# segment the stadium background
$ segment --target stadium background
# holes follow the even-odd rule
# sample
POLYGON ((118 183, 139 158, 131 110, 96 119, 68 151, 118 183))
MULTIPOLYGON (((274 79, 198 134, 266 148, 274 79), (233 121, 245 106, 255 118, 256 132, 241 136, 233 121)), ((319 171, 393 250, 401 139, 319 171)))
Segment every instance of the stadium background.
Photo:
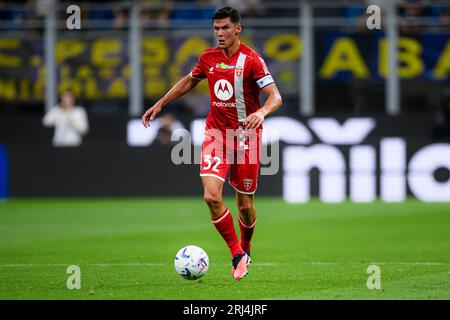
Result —
MULTIPOLYGON (((95 199, 121 199, 125 197, 141 197, 138 201, 147 201, 149 215, 165 214, 166 206, 160 196, 193 196, 191 208, 202 208, 202 189, 198 174, 198 164, 174 165, 171 160, 172 142, 158 138, 159 121, 147 132, 136 123, 145 109, 153 104, 182 76, 189 72, 204 49, 215 44, 210 19, 216 8, 232 3, 242 10, 244 27, 241 39, 256 49, 265 58, 283 97, 283 107, 265 122, 273 131, 280 130, 279 170, 273 175, 261 175, 258 192, 263 206, 275 204, 281 208, 289 203, 306 203, 306 207, 291 207, 285 212, 301 215, 305 208, 315 208, 327 218, 330 212, 354 212, 356 219, 359 211, 370 212, 382 207, 388 218, 391 207, 381 206, 387 203, 409 212, 438 211, 437 216, 425 216, 417 222, 437 228, 448 227, 450 192, 450 37, 450 5, 448 1, 264 1, 114 1, 45 1, 1 1, 0 7, 0 192, 3 227, 19 238, 26 223, 23 218, 38 208, 50 225, 58 219, 47 212, 56 212, 64 202, 93 214, 106 210, 95 199), (59 148, 52 146, 53 130, 42 126, 43 114, 58 102, 59 96, 66 89, 73 90, 78 104, 87 109, 90 129, 79 148, 59 148), (369 30, 366 26, 366 7, 371 4, 380 5, 382 15, 381 30, 369 30), (65 10, 74 3, 81 8, 81 29, 68 30, 67 19, 72 15, 65 10), (355 207, 350 203, 361 203, 367 207, 355 207), (28 209, 16 208, 28 204, 28 209)), ((176 125, 198 135, 209 105, 206 83, 202 83, 194 92, 168 106, 163 113, 173 115, 176 125)), ((435 261, 444 271, 448 266, 449 238, 445 228, 435 232, 435 261)), ((8 235, 4 232, 4 263, 18 263, 8 235)), ((168 251, 203 238, 187 232, 186 238, 175 241, 168 251)), ((121 214, 124 220, 135 205, 126 200, 121 214)), ((34 255, 25 256, 19 262, 32 263, 34 255)), ((438 292, 433 298, 448 298, 448 294, 438 292)), ((419 254, 416 258, 429 262, 430 258, 419 254)), ((11 279, 9 290, 13 293, 16 283, 11 279)), ((17 290, 15 297, 24 297, 24 291, 17 290)), ((193 142, 192 150, 198 153, 200 147, 193 142)), ((401 255, 393 260, 402 261, 409 255, 401 255)), ((226 196, 233 195, 231 188, 225 188, 226 196)), ((190 198, 169 198, 182 202, 190 198)), ((168 222, 159 216, 158 222, 168 222)))

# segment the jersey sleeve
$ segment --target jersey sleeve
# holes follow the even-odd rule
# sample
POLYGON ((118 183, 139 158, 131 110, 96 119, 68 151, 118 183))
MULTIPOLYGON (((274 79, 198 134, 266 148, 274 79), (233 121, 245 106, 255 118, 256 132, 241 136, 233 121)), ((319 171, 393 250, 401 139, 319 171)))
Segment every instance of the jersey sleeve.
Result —
POLYGON ((190 74, 191 76, 192 77, 200 79, 203 79, 207 77, 206 75, 205 68, 206 70, 203 54, 199 57, 199 59, 196 66, 193 69, 190 74))
POLYGON ((274 81, 266 64, 262 57, 259 55, 257 55, 254 60, 253 65, 253 78, 261 90, 263 88, 270 84, 274 83, 274 81))

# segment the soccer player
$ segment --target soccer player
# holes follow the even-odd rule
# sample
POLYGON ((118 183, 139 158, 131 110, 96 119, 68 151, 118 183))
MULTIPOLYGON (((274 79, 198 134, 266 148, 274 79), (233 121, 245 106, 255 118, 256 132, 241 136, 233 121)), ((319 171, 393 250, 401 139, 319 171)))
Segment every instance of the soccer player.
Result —
POLYGON ((254 194, 256 190, 260 160, 260 152, 262 124, 265 117, 279 108, 282 103, 281 96, 267 67, 261 56, 238 39, 242 29, 240 13, 231 7, 226 7, 216 11, 212 19, 216 39, 219 44, 215 47, 206 49, 201 55, 197 64, 192 71, 177 83, 154 105, 146 111, 142 118, 143 126, 147 127, 164 106, 195 88, 200 81, 207 78, 210 92, 210 110, 206 120, 205 137, 202 148, 200 174, 204 190, 204 199, 209 208, 213 224, 228 245, 232 258, 232 275, 237 281, 246 276, 250 257, 251 242, 256 222, 256 210, 254 204, 254 194), (222 199, 223 184, 230 170, 229 184, 236 190, 236 198, 240 231, 240 240, 237 238, 232 215, 222 199), (268 97, 261 108, 259 100, 260 90, 268 97))

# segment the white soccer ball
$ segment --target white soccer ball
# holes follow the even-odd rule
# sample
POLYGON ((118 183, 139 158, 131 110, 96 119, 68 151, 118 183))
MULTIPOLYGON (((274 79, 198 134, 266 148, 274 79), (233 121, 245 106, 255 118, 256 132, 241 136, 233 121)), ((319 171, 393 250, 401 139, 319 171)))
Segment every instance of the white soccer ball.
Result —
POLYGON ((184 278, 191 280, 197 279, 203 276, 207 272, 209 265, 209 258, 205 251, 199 247, 194 245, 189 245, 184 247, 179 250, 175 257, 174 264, 176 272, 184 278))

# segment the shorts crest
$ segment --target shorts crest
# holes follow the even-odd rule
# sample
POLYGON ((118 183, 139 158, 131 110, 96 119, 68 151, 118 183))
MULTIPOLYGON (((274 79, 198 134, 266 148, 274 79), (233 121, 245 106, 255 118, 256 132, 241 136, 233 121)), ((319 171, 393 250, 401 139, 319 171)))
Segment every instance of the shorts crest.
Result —
POLYGON ((253 183, 253 179, 244 179, 243 182, 245 189, 248 190, 250 189, 253 183))

